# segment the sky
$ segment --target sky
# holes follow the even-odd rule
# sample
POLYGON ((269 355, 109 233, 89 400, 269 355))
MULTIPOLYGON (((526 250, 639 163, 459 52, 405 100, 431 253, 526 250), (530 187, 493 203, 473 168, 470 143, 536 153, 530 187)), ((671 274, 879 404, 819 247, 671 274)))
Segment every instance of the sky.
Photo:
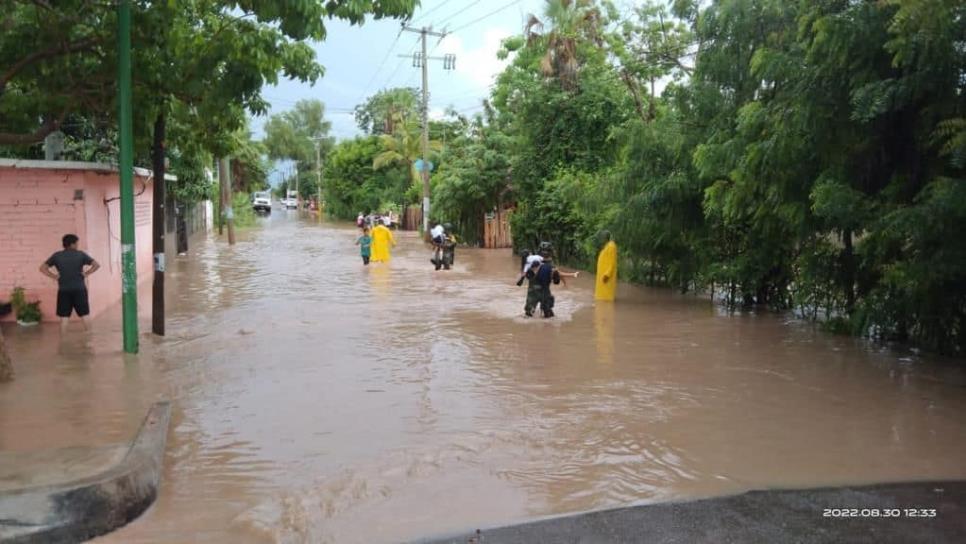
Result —
MULTIPOLYGON (((300 99, 320 99, 326 105, 326 117, 332 124, 331 134, 338 140, 349 139, 361 134, 355 123, 353 112, 355 106, 382 89, 421 86, 421 69, 413 66, 412 54, 419 50, 419 33, 400 32, 401 22, 393 19, 368 20, 362 25, 353 26, 341 20, 326 21, 327 37, 323 43, 312 43, 319 63, 325 68, 325 75, 313 85, 284 79, 263 88, 263 97, 272 105, 269 115, 291 110, 300 99)), ((435 31, 449 33, 445 38, 427 38, 427 46, 430 56, 456 55, 456 70, 444 70, 442 60, 429 61, 430 118, 441 118, 449 106, 468 116, 482 110, 482 100, 488 97, 494 78, 510 61, 499 61, 496 56, 503 39, 522 33, 530 14, 543 18, 544 0, 423 0, 408 24, 413 27, 430 27, 435 31)), ((281 180, 293 167, 289 161, 280 161, 274 165, 270 180, 274 184, 281 180)), ((251 124, 256 140, 265 136, 262 128, 269 116, 254 118, 251 124)), ((624 10, 635 4, 634 0, 617 0, 616 4, 624 10)))
MULTIPOLYGON (((339 139, 351 138, 361 133, 356 126, 352 112, 353 108, 380 89, 404 86, 421 87, 421 70, 412 66, 412 53, 418 51, 419 33, 400 31, 400 21, 391 20, 368 20, 363 26, 352 26, 336 19, 327 23, 328 36, 324 43, 313 43, 318 61, 325 67, 325 75, 314 86, 295 81, 281 80, 277 86, 265 86, 262 94, 272 105, 271 114, 291 109, 299 99, 321 99, 326 105, 328 119, 332 122, 332 135, 339 139)), ((429 37, 427 43, 431 56, 456 55, 456 70, 444 70, 442 61, 429 61, 430 117, 440 117, 449 105, 467 114, 482 110, 481 101, 487 97, 495 75, 503 69, 505 62, 497 59, 496 54, 503 39, 522 32, 528 13, 542 14, 543 0, 424 0, 409 24, 416 27, 431 26, 436 31, 446 30, 452 33, 442 39, 429 37)), ((263 136, 262 127, 267 117, 253 119, 252 124, 256 139, 263 136)))

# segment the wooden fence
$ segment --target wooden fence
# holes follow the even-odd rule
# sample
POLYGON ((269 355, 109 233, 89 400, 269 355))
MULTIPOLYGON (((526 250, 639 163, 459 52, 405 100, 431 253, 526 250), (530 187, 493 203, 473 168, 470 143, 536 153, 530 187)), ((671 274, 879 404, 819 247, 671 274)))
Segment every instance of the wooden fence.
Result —
POLYGON ((408 206, 404 211, 401 223, 400 228, 404 230, 418 230, 422 223, 422 213, 421 206, 416 205, 412 206, 408 206))
POLYGON ((484 221, 484 232, 483 247, 488 248, 505 248, 512 247, 512 239, 509 219, 513 209, 504 209, 485 214, 484 221))

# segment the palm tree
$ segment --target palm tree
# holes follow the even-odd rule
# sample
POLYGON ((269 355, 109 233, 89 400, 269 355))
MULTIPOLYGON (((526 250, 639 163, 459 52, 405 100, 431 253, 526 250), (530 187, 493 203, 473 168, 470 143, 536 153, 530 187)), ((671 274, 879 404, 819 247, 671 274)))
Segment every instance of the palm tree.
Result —
MULTIPOLYGON (((422 157, 421 140, 421 133, 418 125, 410 119, 406 118, 402 113, 396 113, 392 122, 393 132, 379 136, 383 151, 373 159, 373 168, 378 170, 391 165, 408 165, 413 183, 418 183, 420 179, 415 167, 415 160, 422 157)), ((441 150, 441 143, 435 140, 430 140, 429 147, 432 152, 441 150)))
POLYGON ((551 24, 552 28, 549 33, 543 34, 544 24, 535 15, 530 15, 525 31, 528 44, 532 44, 544 37, 546 51, 540 62, 541 70, 546 77, 556 77, 566 91, 576 89, 580 64, 577 48, 578 40, 591 40, 599 46, 603 45, 599 30, 601 18, 600 12, 591 0, 548 0, 544 13, 545 17, 551 24))

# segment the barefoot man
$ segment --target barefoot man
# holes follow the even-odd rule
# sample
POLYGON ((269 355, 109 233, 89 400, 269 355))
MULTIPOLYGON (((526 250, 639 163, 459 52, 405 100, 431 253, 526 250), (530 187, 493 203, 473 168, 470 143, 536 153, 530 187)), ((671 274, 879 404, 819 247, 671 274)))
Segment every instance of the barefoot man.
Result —
POLYGON ((77 315, 81 318, 85 328, 89 330, 89 321, 87 317, 90 313, 87 287, 85 281, 86 277, 98 270, 100 266, 96 261, 83 251, 78 250, 78 237, 73 234, 68 234, 62 237, 63 250, 56 252, 40 266, 40 272, 50 278, 58 281, 57 314, 60 319, 62 332, 66 330, 72 311, 76 311, 77 315), (50 268, 56 268, 57 274, 52 273, 50 268))

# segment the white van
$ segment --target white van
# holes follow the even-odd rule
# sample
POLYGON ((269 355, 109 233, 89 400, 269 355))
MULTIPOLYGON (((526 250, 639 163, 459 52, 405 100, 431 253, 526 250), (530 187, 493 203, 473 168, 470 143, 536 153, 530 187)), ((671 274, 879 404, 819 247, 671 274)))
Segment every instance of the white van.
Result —
POLYGON ((253 195, 252 205, 256 213, 264 213, 271 214, 272 200, 271 193, 267 191, 262 191, 260 192, 255 192, 253 195))

